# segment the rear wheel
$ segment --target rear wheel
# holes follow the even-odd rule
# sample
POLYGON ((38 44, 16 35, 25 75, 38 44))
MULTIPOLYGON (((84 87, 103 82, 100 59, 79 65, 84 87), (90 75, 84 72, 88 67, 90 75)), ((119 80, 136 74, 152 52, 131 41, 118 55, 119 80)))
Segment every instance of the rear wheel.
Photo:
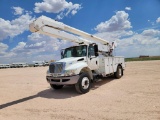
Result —
POLYGON ((119 66, 118 65, 117 70, 114 74, 115 78, 119 79, 120 78, 123 76, 123 70, 121 66, 119 66))
POLYGON ((63 85, 58 85, 50 84, 50 86, 54 89, 62 89, 63 87, 63 85))
POLYGON ((91 82, 89 75, 85 73, 82 73, 80 76, 80 77, 78 81, 75 85, 75 87, 78 93, 79 93, 83 94, 89 92, 90 88, 91 82))

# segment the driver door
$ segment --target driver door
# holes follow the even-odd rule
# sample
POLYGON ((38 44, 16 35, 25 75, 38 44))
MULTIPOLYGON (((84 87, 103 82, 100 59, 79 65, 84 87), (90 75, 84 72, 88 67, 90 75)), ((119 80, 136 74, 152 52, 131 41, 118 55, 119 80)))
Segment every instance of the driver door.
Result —
POLYGON ((99 61, 98 56, 95 56, 95 54, 94 45, 90 44, 92 45, 89 45, 88 50, 88 65, 91 70, 95 70, 99 68, 99 61))

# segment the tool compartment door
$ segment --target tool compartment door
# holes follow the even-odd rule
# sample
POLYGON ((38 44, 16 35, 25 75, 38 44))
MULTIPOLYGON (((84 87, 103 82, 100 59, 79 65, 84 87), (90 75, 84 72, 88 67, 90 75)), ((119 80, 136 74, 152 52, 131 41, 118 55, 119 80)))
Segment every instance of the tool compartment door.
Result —
POLYGON ((106 57, 105 60, 105 73, 106 75, 114 72, 113 67, 113 58, 111 57, 106 57))

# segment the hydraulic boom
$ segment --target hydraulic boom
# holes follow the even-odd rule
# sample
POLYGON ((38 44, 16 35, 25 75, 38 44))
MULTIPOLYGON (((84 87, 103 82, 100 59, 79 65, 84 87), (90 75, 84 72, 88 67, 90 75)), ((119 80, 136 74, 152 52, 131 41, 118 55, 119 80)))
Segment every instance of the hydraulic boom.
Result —
POLYGON ((96 42, 100 43, 104 45, 108 45, 109 43, 109 42, 93 35, 87 33, 77 29, 69 26, 57 21, 53 20, 50 18, 43 16, 41 16, 32 23, 29 25, 31 33, 32 32, 38 32, 42 34, 44 34, 55 37, 62 39, 68 40, 72 42, 81 43, 87 43, 85 44, 94 43, 86 39, 83 39, 86 38, 91 39, 95 41, 96 42), (80 35, 78 36, 73 35, 73 34, 80 35), (78 37, 81 36, 82 36, 82 37, 78 37), (84 37, 85 38, 81 38, 83 37, 84 37), (71 32, 72 34, 70 34, 71 32))

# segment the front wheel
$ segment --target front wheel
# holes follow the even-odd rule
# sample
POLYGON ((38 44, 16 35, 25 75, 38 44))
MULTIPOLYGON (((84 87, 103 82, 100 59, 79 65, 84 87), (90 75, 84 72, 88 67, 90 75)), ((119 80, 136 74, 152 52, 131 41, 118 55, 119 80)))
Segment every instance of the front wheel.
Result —
POLYGON ((50 84, 50 86, 54 89, 59 89, 63 88, 63 85, 58 85, 50 84))
POLYGON ((120 78, 123 76, 123 70, 121 66, 117 66, 117 70, 114 74, 115 78, 119 79, 120 78))
POLYGON ((89 75, 85 73, 82 73, 80 76, 79 80, 78 81, 75 85, 75 87, 78 93, 84 94, 88 92, 89 92, 91 84, 91 81, 89 75))

